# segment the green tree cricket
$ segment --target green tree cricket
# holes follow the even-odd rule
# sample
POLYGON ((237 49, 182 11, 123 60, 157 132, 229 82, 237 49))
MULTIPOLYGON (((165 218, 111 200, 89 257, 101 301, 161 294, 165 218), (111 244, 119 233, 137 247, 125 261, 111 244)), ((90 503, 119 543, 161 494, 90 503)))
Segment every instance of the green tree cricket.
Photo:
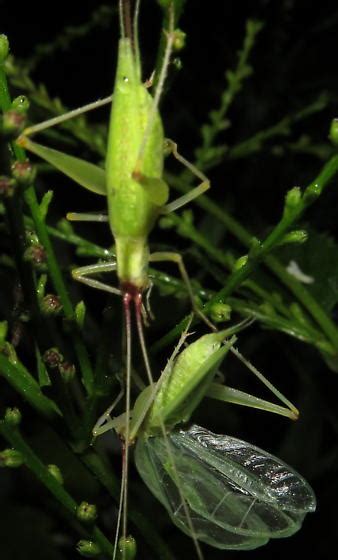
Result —
MULTIPOLYGON (((135 462, 140 475, 151 491, 166 509, 174 523, 194 540, 198 558, 203 558, 199 541, 221 549, 250 550, 266 544, 270 538, 280 538, 290 536, 299 530, 306 514, 315 510, 316 502, 312 489, 298 473, 279 459, 251 444, 229 436, 216 435, 201 426, 179 427, 189 421, 194 410, 205 397, 218 398, 228 402, 251 406, 293 418, 297 418, 297 410, 290 404, 287 408, 267 402, 229 387, 218 386, 215 393, 214 377, 222 361, 237 340, 232 334, 242 327, 238 326, 226 331, 204 335, 179 352, 187 336, 186 330, 157 383, 143 391, 136 401, 131 417, 129 433, 130 443, 135 443, 135 462)), ((124 439, 126 418, 124 414, 111 420, 106 417, 96 429, 95 435, 114 428, 124 439)), ((288 402, 272 385, 270 390, 284 402, 288 402)))

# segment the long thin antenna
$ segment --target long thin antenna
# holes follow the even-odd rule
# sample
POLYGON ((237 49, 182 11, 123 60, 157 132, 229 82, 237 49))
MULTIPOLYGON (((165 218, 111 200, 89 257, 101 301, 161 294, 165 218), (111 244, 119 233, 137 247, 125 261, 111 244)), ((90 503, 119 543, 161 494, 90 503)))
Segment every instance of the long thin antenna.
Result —
POLYGON ((125 32, 124 19, 123 0, 119 0, 119 14, 120 32, 121 38, 124 38, 125 36, 125 32))
MULTIPOLYGON (((179 476, 177 470, 175 460, 166 431, 163 419, 160 418, 161 429, 164 440, 169 460, 173 469, 173 473, 176 480, 175 480, 184 511, 189 527, 196 551, 199 560, 204 560, 203 554, 196 536, 194 527, 186 500, 182 493, 179 476)), ((142 304, 142 294, 139 294, 139 298, 135 300, 135 310, 137 327, 140 345, 149 382, 154 389, 154 397, 156 394, 156 387, 154 383, 154 379, 152 374, 149 360, 145 342, 143 329, 141 308, 142 304)))
POLYGON ((116 527, 114 543, 113 556, 113 560, 117 559, 116 558, 117 550, 119 539, 120 528, 124 503, 125 483, 126 483, 125 478, 125 472, 123 467, 124 457, 124 452, 123 450, 122 471, 122 476, 120 489, 119 504, 117 520, 116 527))
POLYGON ((172 2, 169 8, 169 31, 166 32, 167 38, 167 43, 163 58, 163 61, 159 77, 155 93, 152 107, 149 113, 148 120, 140 147, 136 163, 135 170, 136 174, 140 170, 142 159, 143 158, 147 142, 153 126, 161 95, 163 90, 164 84, 166 78, 172 50, 174 39, 174 10, 172 2))
POLYGON ((137 63, 136 65, 140 72, 141 72, 141 67, 140 54, 139 43, 138 24, 140 8, 140 4, 141 0, 136 0, 136 1, 133 18, 133 38, 134 46, 135 58, 137 63))
POLYGON ((131 382, 131 346, 132 340, 131 325, 130 302, 132 297, 128 292, 123 295, 123 300, 125 320, 126 344, 126 421, 124 438, 125 442, 123 453, 122 475, 123 493, 123 504, 122 527, 122 534, 125 539, 127 536, 127 519, 128 497, 128 481, 129 459, 129 444, 130 422, 130 404, 131 382))

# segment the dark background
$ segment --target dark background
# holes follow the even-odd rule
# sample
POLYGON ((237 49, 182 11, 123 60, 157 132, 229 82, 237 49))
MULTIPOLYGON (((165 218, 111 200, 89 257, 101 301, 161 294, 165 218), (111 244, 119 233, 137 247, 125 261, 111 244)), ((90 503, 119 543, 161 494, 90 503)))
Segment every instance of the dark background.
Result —
MULTIPOLYGON (((171 77, 171 88, 163 101, 163 117, 167 135, 178 142, 182 153, 191 158, 200 138, 199 130, 209 111, 218 106, 220 95, 225 86, 225 70, 236 65, 236 54, 242 43, 246 18, 252 17, 264 20, 265 26, 258 39, 251 58, 254 74, 246 83, 230 110, 231 127, 225 132, 223 141, 231 145, 269 126, 313 101, 321 91, 328 92, 331 100, 326 110, 295 126, 288 140, 290 144, 302 134, 310 135, 314 143, 326 141, 330 120, 337 116, 338 80, 336 57, 338 46, 338 10, 335 2, 273 1, 229 1, 225 2, 188 0, 180 25, 188 33, 187 46, 182 54, 183 70, 171 77)), ((243 411, 230 407, 203 405, 197 414, 209 428, 243 438, 275 454, 291 464, 311 482, 318 498, 317 512, 308 516, 301 531, 290 539, 274 541, 262 549, 245 554, 258 559, 284 559, 295 553, 325 560, 334 554, 338 524, 336 512, 338 447, 337 442, 338 421, 336 399, 338 385, 336 374, 329 370, 315 350, 284 335, 263 331, 256 327, 244 339, 243 345, 252 359, 301 409, 301 418, 297 424, 254 411, 243 411)), ((316 156, 291 150, 281 138, 264 146, 261 152, 245 160, 226 161, 211 173, 213 188, 212 197, 229 208, 251 231, 262 236, 279 218, 286 190, 294 185, 307 186, 324 163, 316 156)), ((3 501, 0 529, 0 549, 3 560, 42 559, 44 539, 52 535, 62 555, 55 552, 55 560, 78 557, 71 547, 77 538, 62 519, 37 482, 28 473, 0 471, 0 491, 3 501)), ((73 41, 69 52, 59 51, 41 62, 32 76, 35 80, 46 84, 50 95, 60 97, 67 107, 75 107, 110 93, 113 82, 118 32, 117 18, 113 17, 106 27, 93 30, 88 37, 73 41)), ((44 3, 44 4, 1 1, 1 32, 8 34, 12 53, 20 59, 27 57, 37 43, 47 43, 66 26, 78 25, 88 20, 97 2, 44 3)), ((146 77, 152 72, 160 25, 160 13, 149 0, 145 0, 141 12, 141 45, 146 77)), ((159 519, 162 535, 172 542, 178 558, 193 558, 193 553, 188 540, 177 535, 151 496, 144 489, 136 478, 134 492, 150 517, 159 519)), ((333 184, 306 217, 312 228, 337 236, 337 184, 333 184)), ((227 372, 232 384, 247 390, 259 391, 246 372, 231 360, 227 372)), ((56 201, 55 211, 61 216, 67 210, 84 210, 91 205, 91 199, 84 196, 79 206, 78 191, 73 197, 67 194, 67 204, 78 206, 65 209, 65 201, 56 201)), ((205 547, 206 559, 236 558, 240 553, 215 551, 205 547)), ((52 448, 47 432, 39 441, 40 447, 52 448)), ((112 511, 106 497, 106 525, 109 530, 112 511)), ((74 493, 82 494, 80 479, 72 482, 74 493)), ((3 398, 5 405, 14 397, 5 387, 3 398)), ((100 232, 99 242, 109 244, 108 235, 100 232)), ((99 115, 90 118, 104 121, 107 114, 102 110, 99 115)), ((36 436, 36 420, 32 418, 31 433, 36 436)), ((95 496, 97 489, 91 488, 88 492, 95 496)))

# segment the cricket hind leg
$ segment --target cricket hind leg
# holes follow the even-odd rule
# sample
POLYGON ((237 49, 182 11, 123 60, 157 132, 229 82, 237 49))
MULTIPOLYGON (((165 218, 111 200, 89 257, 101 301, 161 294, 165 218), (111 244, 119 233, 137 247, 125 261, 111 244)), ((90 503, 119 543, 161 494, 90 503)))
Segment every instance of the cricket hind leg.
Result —
POLYGON ((111 272, 115 271, 117 266, 115 261, 111 262, 98 263, 78 268, 72 270, 72 276, 75 280, 80 282, 90 287, 111 293, 117 295, 121 296, 122 294, 121 290, 110 285, 90 277, 89 276, 97 274, 111 272))
POLYGON ((190 280, 189 276, 186 269, 182 256, 178 253, 172 252, 154 252, 149 257, 149 261, 156 262, 162 262, 167 261, 175 263, 178 267, 182 278, 186 286, 192 306, 194 312, 199 318, 205 322, 210 329, 217 332, 217 329, 213 323, 209 319, 199 308, 196 303, 190 280))

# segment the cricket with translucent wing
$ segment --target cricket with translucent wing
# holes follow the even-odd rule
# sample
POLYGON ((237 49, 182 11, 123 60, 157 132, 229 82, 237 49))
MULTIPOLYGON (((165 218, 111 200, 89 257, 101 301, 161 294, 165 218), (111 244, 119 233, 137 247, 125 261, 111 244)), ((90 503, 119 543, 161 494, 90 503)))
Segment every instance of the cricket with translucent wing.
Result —
MULTIPOLYGON (((151 491, 167 510, 173 522, 183 531, 194 539, 198 558, 204 558, 198 541, 221 549, 250 550, 266 544, 270 538, 278 538, 290 536, 299 530, 306 514, 315 510, 316 502, 312 489, 302 477, 284 462, 251 444, 232 437, 213 434, 208 430, 196 425, 178 429, 177 424, 189 421, 191 415, 202 399, 207 396, 280 414, 294 419, 298 416, 296 409, 270 385, 272 391, 288 404, 288 408, 276 405, 228 387, 214 383, 215 374, 221 362, 236 340, 228 337, 243 325, 230 330, 205 335, 189 345, 179 353, 186 336, 186 331, 182 336, 179 344, 155 386, 146 388, 137 399, 132 413, 129 434, 130 442, 136 441, 135 460, 138 471, 151 491)), ((96 430, 96 436, 108 429, 115 429, 124 439, 126 418, 124 413, 96 430)))
MULTIPOLYGON (((196 305, 187 273, 180 254, 166 252, 149 254, 148 236, 159 216, 180 208, 210 187, 207 178, 179 154, 175 142, 164 140, 163 129, 158 107, 175 38, 174 2, 160 2, 168 8, 168 27, 165 31, 166 46, 153 98, 148 90, 149 84, 142 84, 140 57, 137 38, 137 20, 140 2, 136 1, 133 22, 130 17, 129 0, 119 0, 121 32, 110 122, 105 170, 90 163, 33 142, 29 136, 110 101, 111 97, 89 105, 57 118, 26 129, 18 141, 20 145, 38 155, 87 189, 107 198, 108 216, 70 214, 69 219, 77 220, 108 221, 116 246, 116 261, 90 265, 73 271, 74 278, 89 286, 123 296, 126 330, 126 371, 125 380, 126 407, 123 416, 110 421, 111 408, 99 420, 95 429, 95 435, 114 427, 124 440, 123 466, 120 504, 115 543, 116 554, 121 519, 123 539, 127 534, 127 487, 129 446, 137 439, 135 458, 141 476, 166 508, 174 522, 194 539, 198 557, 203 558, 198 541, 203 541, 220 548, 250 549, 263 544, 271 537, 288 536, 298 529, 306 512, 314 509, 315 501, 311 490, 300 476, 274 457, 246 443, 212 434, 196 426, 186 430, 175 431, 176 424, 188 421, 193 411, 205 395, 216 396, 212 380, 220 361, 229 349, 236 353, 231 340, 221 345, 228 334, 223 332, 207 335, 183 351, 176 360, 172 357, 158 382, 154 384, 144 340, 142 318, 144 293, 149 287, 148 262, 170 260, 177 263, 188 290, 194 310, 209 326, 214 327, 196 305), (176 201, 168 203, 168 187, 162 178, 164 153, 168 150, 200 180, 200 185, 176 201), (139 397, 132 412, 130 406, 131 341, 131 303, 135 309, 136 324, 149 383, 148 387, 139 397), (119 281, 119 289, 96 279, 94 275, 116 271, 119 281)), ((286 414, 285 409, 266 403, 229 389, 216 387, 218 393, 226 399, 286 414)))

